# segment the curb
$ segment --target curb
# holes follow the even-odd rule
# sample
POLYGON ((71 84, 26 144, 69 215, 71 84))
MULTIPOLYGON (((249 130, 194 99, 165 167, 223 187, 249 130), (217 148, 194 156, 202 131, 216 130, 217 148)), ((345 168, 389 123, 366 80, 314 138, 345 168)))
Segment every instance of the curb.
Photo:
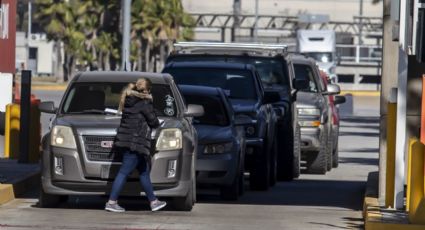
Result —
POLYGON ((0 205, 6 204, 8 202, 21 197, 30 189, 34 187, 39 185, 40 181, 40 172, 35 172, 31 174, 29 174, 24 178, 20 180, 12 182, 10 183, 12 184, 0 184, 0 205))
POLYGON ((378 194, 379 172, 370 172, 368 177, 365 194, 363 210, 363 214, 365 230, 425 230, 425 225, 409 224, 406 211, 398 210, 387 209, 379 205, 378 194))

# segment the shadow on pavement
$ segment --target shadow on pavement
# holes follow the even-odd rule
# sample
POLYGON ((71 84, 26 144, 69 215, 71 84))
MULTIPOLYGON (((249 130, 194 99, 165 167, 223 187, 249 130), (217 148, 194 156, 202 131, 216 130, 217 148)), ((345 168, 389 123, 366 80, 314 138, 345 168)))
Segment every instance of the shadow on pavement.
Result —
POLYGON ((377 116, 345 116, 341 117, 341 121, 345 122, 354 123, 366 123, 379 124, 379 117, 377 116))
POLYGON ((344 132, 339 132, 339 136, 341 137, 342 136, 356 136, 373 137, 379 137, 379 133, 377 132, 348 132, 342 131, 344 132))
POLYGON ((304 206, 311 206, 334 207, 345 208, 355 210, 362 210, 362 200, 366 182, 362 181, 321 180, 300 179, 289 182, 282 182, 277 184, 272 188, 265 192, 251 191, 248 192, 237 201, 229 202, 220 200, 219 196, 209 195, 198 195, 198 203, 224 203, 250 205, 281 205, 304 206))
POLYGON ((345 157, 340 157, 340 163, 346 164, 344 163, 351 164, 368 165, 378 165, 379 163, 379 159, 371 158, 363 158, 345 157))

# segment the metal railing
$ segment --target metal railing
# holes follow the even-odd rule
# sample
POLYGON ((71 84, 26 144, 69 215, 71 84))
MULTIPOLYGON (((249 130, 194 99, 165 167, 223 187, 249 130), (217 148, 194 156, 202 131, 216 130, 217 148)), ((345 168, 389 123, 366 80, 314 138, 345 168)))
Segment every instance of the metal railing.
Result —
POLYGON ((382 46, 376 45, 351 45, 339 44, 336 46, 338 57, 339 55, 340 65, 373 65, 380 66, 382 59, 382 46))

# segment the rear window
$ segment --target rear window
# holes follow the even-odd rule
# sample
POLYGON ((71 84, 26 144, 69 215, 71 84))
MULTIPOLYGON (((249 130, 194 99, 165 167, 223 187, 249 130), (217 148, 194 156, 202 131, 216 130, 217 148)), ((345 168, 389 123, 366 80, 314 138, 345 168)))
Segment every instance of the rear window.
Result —
POLYGON ((195 68, 168 68, 163 71, 170 74, 171 74, 177 84, 188 85, 196 85, 214 87, 218 87, 223 89, 231 99, 257 100, 257 96, 256 89, 254 82, 254 77, 251 72, 247 70, 229 69, 223 69, 195 68))
MULTIPOLYGON (((105 110, 110 109, 114 110, 118 109, 121 93, 128 83, 115 82, 111 83, 99 83, 74 83, 66 96, 62 109, 62 113, 67 114, 106 114, 105 110)), ((162 116, 173 117, 177 115, 177 109, 174 96, 169 86, 161 84, 154 84, 151 91, 153 99, 154 108, 157 116, 162 116)))
POLYGON ((194 118, 194 122, 200 124, 206 125, 223 126, 227 126, 230 124, 229 120, 230 120, 224 105, 220 98, 217 96, 207 96, 197 95, 183 94, 187 104, 196 104, 204 106, 204 116, 194 118))
POLYGON ((175 56, 170 58, 169 62, 187 62, 216 61, 237 63, 250 64, 254 66, 258 72, 262 81, 265 85, 265 87, 270 86, 279 87, 288 87, 289 85, 287 73, 287 69, 286 63, 282 57, 275 57, 271 58, 265 57, 243 56, 239 57, 235 56, 229 56, 207 55, 182 55, 180 56, 175 56))

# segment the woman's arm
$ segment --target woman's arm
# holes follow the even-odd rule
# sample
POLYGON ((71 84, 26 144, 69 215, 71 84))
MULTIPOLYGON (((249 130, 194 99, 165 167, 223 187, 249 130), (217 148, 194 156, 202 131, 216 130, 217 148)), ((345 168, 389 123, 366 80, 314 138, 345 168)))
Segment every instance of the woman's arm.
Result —
POLYGON ((142 114, 146 117, 145 118, 148 124, 151 128, 157 128, 159 125, 159 121, 154 111, 153 104, 151 103, 144 103, 141 112, 142 110, 142 114))

